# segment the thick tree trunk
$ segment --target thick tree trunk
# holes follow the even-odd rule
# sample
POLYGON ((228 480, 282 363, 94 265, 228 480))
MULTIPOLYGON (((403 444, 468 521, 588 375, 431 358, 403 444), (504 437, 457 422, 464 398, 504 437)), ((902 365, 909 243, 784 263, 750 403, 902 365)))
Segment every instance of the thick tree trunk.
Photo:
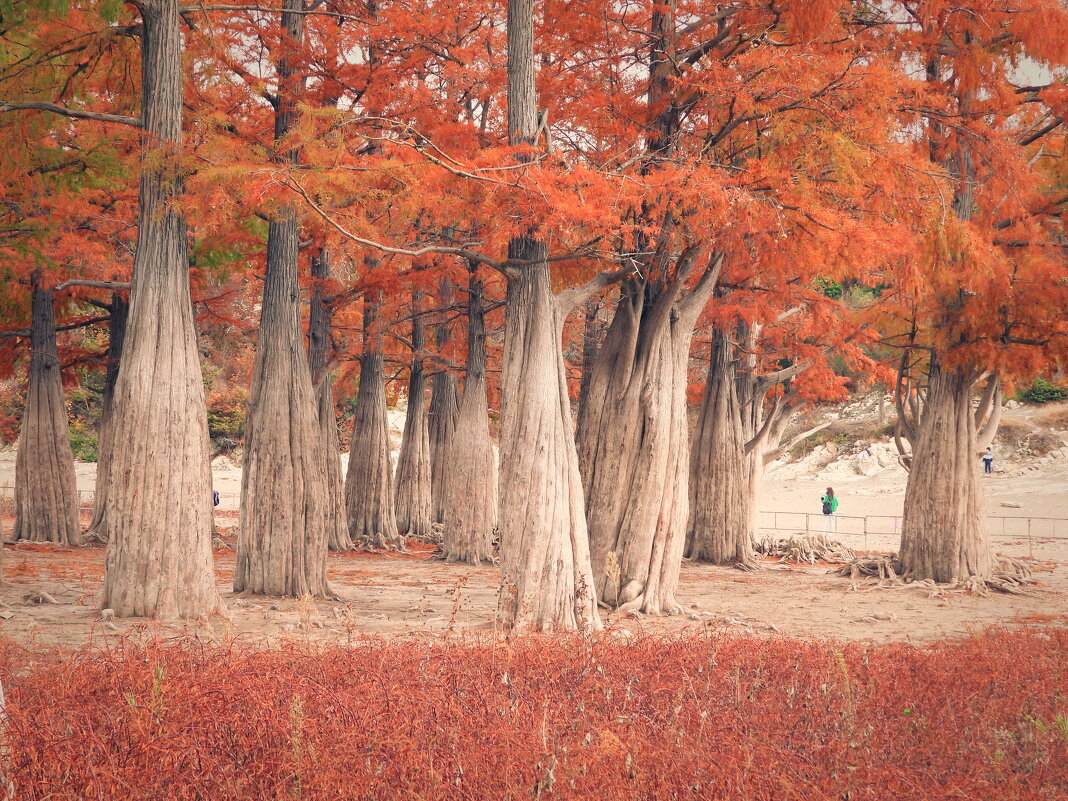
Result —
POLYGON ((468 321, 468 347, 464 388, 458 416, 447 441, 443 488, 444 500, 444 551, 447 561, 460 561, 475 564, 492 559, 492 539, 497 520, 497 467, 490 435, 486 383, 486 343, 482 296, 482 285, 472 264, 469 285, 468 321))
POLYGON ((398 527, 394 505, 393 477, 390 459, 383 358, 376 307, 382 299, 368 295, 364 301, 364 353, 362 357, 356 412, 345 485, 346 510, 350 537, 357 547, 404 548, 398 527))
POLYGON ((107 551, 102 603, 120 616, 200 617, 218 610, 222 604, 215 586, 211 550, 212 507, 206 405, 189 289, 186 226, 176 202, 182 190, 177 149, 181 138, 182 90, 181 44, 178 0, 146 0, 142 1, 142 118, 145 129, 139 197, 138 232, 127 331, 115 393, 111 464, 108 484, 107 551))
MULTIPOLYGON (((563 316, 558 299, 552 294, 545 244, 532 237, 519 236, 509 242, 510 271, 507 286, 501 403, 499 526, 501 541, 502 580, 498 600, 498 614, 503 627, 513 630, 591 630, 600 628, 591 566, 583 498, 561 347, 563 316)), ((512 144, 533 144, 537 126, 534 54, 533 0, 509 0, 507 22, 509 139, 512 144)))
POLYGON ((916 432, 904 504, 901 545, 901 562, 904 575, 913 579, 955 583, 970 577, 989 578, 992 570, 991 550, 985 525, 983 494, 979 473, 979 452, 976 423, 971 403, 975 378, 957 370, 943 371, 934 363, 930 369, 926 399, 916 432))
POLYGON ((509 258, 534 261, 510 278, 507 291, 501 413, 499 528, 501 541, 502 581, 499 597, 499 614, 504 627, 516 630, 588 630, 600 628, 590 557, 583 496, 561 348, 563 318, 549 284, 549 272, 543 243, 522 239, 510 243, 509 258))
POLYGON ((31 359, 28 378, 28 387, 16 459, 14 539, 70 545, 80 543, 79 505, 73 456, 69 438, 69 427, 63 392, 61 370, 57 347, 53 290, 42 288, 35 273, 32 291, 31 359))
POLYGON ((93 518, 86 532, 86 539, 106 543, 107 531, 106 517, 109 479, 112 457, 111 446, 113 419, 113 407, 115 387, 117 383, 122 349, 125 338, 129 305, 126 299, 114 292, 109 307, 110 316, 106 374, 101 407, 101 415, 98 431, 98 453, 93 518))
MULTIPOLYGON (((652 286, 632 280, 624 289, 612 323, 594 363, 587 402, 579 421, 578 440, 597 594, 607 605, 632 607, 651 614, 679 611, 675 596, 684 545, 688 510, 689 447, 685 397, 689 348, 696 317, 689 308, 682 314, 676 304, 679 286, 652 286)), ((702 307, 708 290, 703 286, 698 297, 686 298, 702 307)))
POLYGON ((432 534, 431 459, 426 398, 426 386, 423 360, 424 330, 421 316, 421 294, 417 291, 413 296, 412 346, 413 350, 408 389, 408 404, 396 475, 396 494, 395 499, 398 529, 409 537, 426 538, 432 534))
MULTIPOLYGON (((317 407, 301 330, 298 272, 299 223, 295 208, 282 207, 268 225, 266 270, 255 359, 248 401, 238 543, 234 581, 234 592, 294 596, 328 596, 326 576, 327 542, 336 522, 337 503, 328 496, 329 484, 317 407)), ((280 59, 278 101, 275 123, 275 142, 281 142, 295 121, 295 106, 304 82, 291 67, 289 54, 280 59)), ((290 42, 300 44, 303 34, 303 14, 286 12, 303 9, 302 0, 284 0, 281 25, 290 42)), ((298 154, 292 151, 279 158, 287 163, 297 163, 298 154)))
POLYGON ((347 550, 353 547, 348 534, 344 504, 344 487, 340 461, 340 444, 333 389, 333 377, 331 373, 332 343, 332 312, 323 294, 322 282, 330 278, 331 272, 330 254, 324 246, 311 263, 311 274, 315 283, 309 316, 309 335, 308 362, 313 385, 316 389, 316 399, 322 443, 322 455, 327 477, 327 498, 333 505, 332 524, 327 538, 329 550, 347 550))
MULTIPOLYGON (((442 522, 444 518, 443 484, 446 471, 446 444, 450 432, 455 424, 459 409, 458 379, 454 373, 448 370, 441 370, 434 374, 431 383, 431 396, 428 419, 428 431, 431 459, 432 522, 442 522)), ((451 339, 452 331, 448 322, 437 326, 435 337, 436 345, 439 353, 443 352, 451 339)), ((442 280, 441 299, 446 307, 452 306, 454 290, 448 280, 442 280)))
POLYGON ((754 561, 753 542, 756 525, 756 497, 763 470, 763 453, 755 450, 747 451, 746 446, 756 433, 750 397, 741 398, 739 384, 747 379, 738 375, 735 351, 726 334, 717 330, 714 335, 710 365, 694 437, 690 481, 690 516, 688 525, 687 552, 692 559, 719 564, 750 564, 754 561))

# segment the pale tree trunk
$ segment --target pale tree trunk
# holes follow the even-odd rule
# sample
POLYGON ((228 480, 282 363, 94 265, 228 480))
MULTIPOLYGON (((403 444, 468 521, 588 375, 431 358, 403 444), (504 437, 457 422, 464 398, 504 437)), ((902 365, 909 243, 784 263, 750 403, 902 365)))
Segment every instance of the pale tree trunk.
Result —
POLYGON ((394 506, 393 476, 390 459, 381 329, 375 309, 382 299, 377 292, 366 296, 364 303, 364 352, 362 358, 355 419, 345 484, 346 511, 350 538, 357 547, 403 549, 394 506))
MULTIPOLYGON (((772 373, 757 374, 756 353, 762 326, 741 324, 735 329, 746 355, 740 355, 730 334, 717 329, 713 335, 710 365, 693 440, 690 480, 690 515, 687 530, 687 555, 697 561, 755 567, 753 544, 756 534, 758 501, 766 464, 777 454, 784 429, 803 401, 789 388, 769 403, 767 396, 772 387, 787 383, 810 364, 806 360, 772 373)), ((780 315, 780 320, 791 314, 793 310, 780 315)))
MULTIPOLYGON (((431 383, 431 396, 428 419, 428 434, 431 458, 432 522, 442 522, 444 516, 443 485, 446 468, 446 444, 450 432, 455 424, 459 409, 458 381, 456 375, 447 368, 434 373, 431 383)), ((440 354, 449 343, 452 335, 451 324, 443 322, 436 327, 435 342, 440 354)), ((447 309, 452 306, 454 291, 450 282, 446 279, 441 282, 441 300, 447 309)))
POLYGON ((182 190, 178 152, 181 137, 182 85, 181 47, 178 0, 144 0, 139 6, 142 12, 142 173, 139 192, 138 232, 127 331, 115 393, 111 462, 108 487, 107 550, 102 603, 118 616, 199 617, 219 610, 222 604, 215 586, 211 549, 212 507, 206 405, 189 289, 186 227, 177 202, 182 190))
POLYGON ((686 409, 687 366, 693 328, 714 287, 722 258, 714 255, 694 290, 681 298, 683 285, 692 269, 695 252, 682 255, 673 283, 652 285, 637 278, 625 283, 615 316, 595 361, 577 431, 596 588, 599 598, 609 605, 653 614, 674 613, 681 609, 675 597, 684 546, 688 513, 689 442, 686 409))
MULTIPOLYGON (((234 591, 256 594, 296 596, 328 596, 326 576, 327 543, 336 519, 337 503, 328 496, 329 484, 316 402, 301 330, 298 273, 299 219, 294 207, 281 207, 268 224, 266 271, 256 354, 249 394, 234 591)), ((281 142, 296 120, 295 105, 304 85, 286 56, 280 59, 278 101, 275 122, 275 143, 281 142)), ((299 46, 303 36, 303 14, 286 12, 304 9, 301 0, 284 0, 281 24, 289 43, 299 46)), ((283 163, 297 163, 298 153, 291 151, 278 157, 283 163)))
POLYGON ((79 506, 73 455, 70 444, 68 416, 64 401, 61 370, 57 346, 53 290, 41 287, 39 274, 34 273, 32 290, 31 359, 28 377, 28 387, 16 458, 14 539, 70 545, 80 544, 79 506))
POLYGON ((101 417, 98 429, 98 451, 93 518, 86 532, 86 539, 106 543, 107 531, 106 519, 109 479, 112 457, 111 443, 112 437, 114 393, 120 367, 120 361, 126 330, 129 305, 126 300, 114 292, 108 308, 110 316, 106 374, 101 409, 101 417))
POLYGON ((912 404, 912 409, 919 412, 918 418, 909 419, 905 411, 909 399, 899 397, 899 425, 912 446, 903 512, 900 561, 903 575, 912 579, 956 583, 972 577, 984 579, 992 574, 991 550, 985 524, 985 509, 979 468, 980 440, 993 435, 980 432, 984 416, 990 413, 989 403, 974 411, 971 403, 978 375, 965 370, 942 368, 933 361, 929 369, 925 398, 912 404))
MULTIPOLYGON (((498 598, 498 616, 504 628, 512 630, 591 630, 600 628, 590 560, 583 498, 561 347, 565 308, 552 293, 545 244, 531 237, 515 237, 509 244, 509 261, 523 264, 509 268, 506 302, 501 407, 499 526, 501 541, 502 581, 498 598)), ((509 0, 507 27, 509 140, 514 144, 533 142, 536 128, 536 100, 534 66, 533 0, 509 0)))
POLYGON ((715 331, 710 365, 695 431, 691 464, 690 493, 690 513, 687 554, 693 559, 720 564, 736 563, 749 566, 754 560, 753 543, 756 506, 754 472, 757 459, 754 453, 745 454, 745 445, 753 435, 745 424, 735 367, 735 352, 726 333, 715 331))
POLYGON ((353 547, 348 534, 344 504, 344 487, 340 461, 340 443, 333 389, 332 362, 332 313, 327 299, 324 295, 322 282, 331 277, 331 264, 329 250, 324 246, 311 262, 311 274, 315 283, 310 306, 308 360, 313 386, 316 392, 318 416, 322 442, 322 456, 327 478, 327 499, 335 507, 327 539, 329 550, 347 550, 353 547))
POLYGON ((413 294, 412 353, 408 392, 408 403, 396 474, 396 492, 395 499, 398 529, 409 537, 426 538, 432 534, 431 461, 424 365, 424 328, 421 316, 421 293, 416 290, 413 294))
POLYGON ((468 312, 468 345, 465 382, 458 416, 447 441, 443 489, 444 499, 444 553, 447 561, 460 561, 475 564, 492 559, 492 539, 497 520, 497 468, 490 436, 486 382, 486 341, 481 282, 476 271, 476 264, 470 266, 468 312))

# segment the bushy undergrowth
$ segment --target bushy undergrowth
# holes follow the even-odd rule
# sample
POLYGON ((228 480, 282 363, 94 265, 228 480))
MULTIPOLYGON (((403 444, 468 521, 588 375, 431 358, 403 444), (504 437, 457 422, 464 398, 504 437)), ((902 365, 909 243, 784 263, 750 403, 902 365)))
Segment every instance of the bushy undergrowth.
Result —
POLYGON ((350 649, 211 647, 188 640, 140 648, 130 645, 66 655, 26 652, 9 643, 0 652, 0 673, 8 694, 7 750, 17 797, 28 799, 121 798, 184 799, 672 799, 1048 799, 1068 797, 1068 631, 1049 628, 1046 632, 996 631, 959 642, 920 648, 899 644, 871 646, 710 636, 668 640, 643 637, 633 644, 533 638, 511 643, 371 643, 350 649))
POLYGON ((1036 377, 1033 381, 1031 387, 1019 393, 1019 398, 1030 403, 1041 404, 1062 401, 1068 398, 1068 387, 1056 385, 1041 377, 1036 377))

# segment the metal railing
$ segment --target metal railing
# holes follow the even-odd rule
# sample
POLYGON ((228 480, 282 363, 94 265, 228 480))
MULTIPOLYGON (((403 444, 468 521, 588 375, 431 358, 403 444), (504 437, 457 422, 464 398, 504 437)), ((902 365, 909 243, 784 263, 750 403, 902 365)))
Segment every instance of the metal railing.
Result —
MULTIPOLYGON (((830 533, 847 544, 859 540, 864 551, 874 546, 896 551, 900 542, 901 516, 883 515, 824 515, 820 513, 773 511, 760 511, 758 515, 757 529, 761 532, 830 533)), ((1068 542, 1068 518, 992 515, 988 515, 986 519, 991 542, 1016 546, 1026 543, 1029 557, 1034 555, 1034 547, 1052 541, 1068 542)))

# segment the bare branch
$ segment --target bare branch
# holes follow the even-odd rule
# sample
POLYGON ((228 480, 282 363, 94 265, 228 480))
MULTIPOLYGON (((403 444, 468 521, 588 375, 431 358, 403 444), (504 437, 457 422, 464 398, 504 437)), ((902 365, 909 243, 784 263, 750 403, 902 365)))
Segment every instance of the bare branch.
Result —
POLYGON ((103 289, 113 291, 129 291, 131 287, 131 282, 106 281, 102 281, 83 279, 71 279, 55 286, 54 291, 59 292, 71 287, 83 287, 103 289))
POLYGON ((128 116, 72 109, 57 104, 41 101, 21 103, 0 103, 0 113, 5 112, 24 110, 35 110, 46 111, 70 118, 120 124, 140 129, 143 127, 140 119, 128 116))

